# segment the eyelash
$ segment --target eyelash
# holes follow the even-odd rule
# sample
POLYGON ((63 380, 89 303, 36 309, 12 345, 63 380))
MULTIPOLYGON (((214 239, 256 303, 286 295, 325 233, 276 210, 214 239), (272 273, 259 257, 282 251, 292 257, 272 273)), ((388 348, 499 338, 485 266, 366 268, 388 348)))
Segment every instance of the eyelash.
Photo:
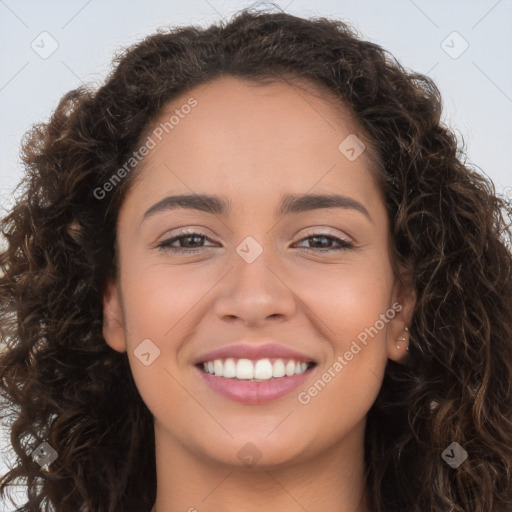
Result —
MULTIPOLYGON (((176 253, 199 253, 210 249, 203 247, 195 248, 171 247, 171 244, 183 238, 192 237, 196 236, 212 242, 210 238, 200 233, 194 232, 182 231, 180 230, 175 236, 158 244, 157 248, 164 252, 170 251, 176 253)), ((302 248, 309 252, 324 253, 345 250, 355 248, 352 243, 329 234, 319 233, 312 233, 307 233, 307 236, 297 242, 301 242, 313 238, 321 237, 332 240, 339 243, 340 247, 334 248, 302 248)))

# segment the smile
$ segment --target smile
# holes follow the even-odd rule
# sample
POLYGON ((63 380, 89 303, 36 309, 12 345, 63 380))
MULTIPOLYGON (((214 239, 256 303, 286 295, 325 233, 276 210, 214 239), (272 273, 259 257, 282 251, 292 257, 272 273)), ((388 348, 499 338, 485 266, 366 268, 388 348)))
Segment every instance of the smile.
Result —
POLYGON ((309 363, 290 360, 286 361, 282 359, 271 360, 267 358, 256 360, 227 358, 199 363, 196 367, 201 378, 212 391, 232 401, 244 404, 264 404, 286 396, 305 383, 313 373, 317 365, 313 362, 309 363))
POLYGON ((218 359, 203 362, 202 367, 203 371, 217 377, 231 378, 241 380, 246 380, 255 382, 262 381, 266 381, 271 379, 289 377, 303 373, 315 363, 312 362, 308 363, 294 360, 292 359, 287 361, 280 358, 273 359, 267 358, 256 360, 244 358, 237 359, 233 358, 228 358, 224 359, 218 359))

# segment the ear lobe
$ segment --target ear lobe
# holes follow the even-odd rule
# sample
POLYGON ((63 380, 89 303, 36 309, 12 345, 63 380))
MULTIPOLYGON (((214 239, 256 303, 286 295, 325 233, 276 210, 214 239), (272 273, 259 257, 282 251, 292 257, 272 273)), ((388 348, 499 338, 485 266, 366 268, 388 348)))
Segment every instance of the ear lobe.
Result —
POLYGON ((117 283, 111 280, 109 280, 105 288, 103 296, 103 336, 106 342, 110 347, 119 352, 125 352, 127 348, 120 297, 117 283))
POLYGON ((396 309, 397 313, 390 323, 387 333, 386 345, 388 358, 400 363, 404 363, 407 359, 410 340, 410 327, 417 298, 410 279, 402 271, 396 279, 393 295, 393 304, 398 303, 401 307, 396 309))

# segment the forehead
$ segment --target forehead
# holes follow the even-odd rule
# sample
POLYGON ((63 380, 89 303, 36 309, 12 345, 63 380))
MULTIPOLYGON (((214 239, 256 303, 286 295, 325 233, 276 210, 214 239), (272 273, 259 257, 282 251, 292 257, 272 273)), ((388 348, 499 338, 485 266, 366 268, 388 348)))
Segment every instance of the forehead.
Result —
POLYGON ((173 116, 175 125, 166 130, 167 139, 173 139, 179 143, 180 136, 189 138, 192 134, 199 137, 205 134, 219 138, 224 134, 229 135, 237 134, 241 143, 244 135, 249 133, 252 137, 257 136, 255 142, 262 141, 272 147, 297 143, 305 137, 313 141, 326 136, 331 132, 339 134, 359 132, 363 131, 354 112, 331 91, 321 84, 316 84, 310 79, 274 79, 261 82, 229 76, 223 76, 199 85, 171 100, 164 106, 145 134, 158 127, 163 127, 173 116), (197 105, 192 110, 187 106, 192 97, 197 105), (179 112, 186 107, 185 116, 179 112))
POLYGON ((351 182, 353 190, 364 196, 375 183, 372 178, 373 166, 369 144, 365 142, 366 148, 357 160, 351 161, 340 151, 340 144, 351 137, 364 138, 364 133, 352 112, 330 92, 307 81, 288 83, 280 81, 263 84, 228 76, 195 87, 166 103, 142 138, 152 137, 156 143, 137 170, 136 179, 149 195, 158 195, 162 189, 199 192, 228 185, 224 192, 260 194, 262 199, 267 198, 270 191, 305 193, 315 187, 326 191, 344 182, 351 182), (196 103, 193 108, 182 108, 191 104, 191 99, 196 103), (174 120, 171 127, 169 121, 172 116, 174 120))

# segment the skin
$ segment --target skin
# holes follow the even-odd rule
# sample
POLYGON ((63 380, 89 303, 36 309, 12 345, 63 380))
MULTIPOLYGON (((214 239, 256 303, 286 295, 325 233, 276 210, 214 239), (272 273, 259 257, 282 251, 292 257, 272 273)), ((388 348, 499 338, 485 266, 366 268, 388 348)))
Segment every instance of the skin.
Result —
POLYGON ((403 361, 406 356, 407 333, 415 298, 411 288, 398 279, 390 260, 389 221, 379 186, 369 169, 367 152, 350 162, 337 147, 351 133, 360 133, 342 110, 317 96, 280 82, 262 86, 228 76, 202 85, 173 100, 153 123, 154 128, 193 96, 199 104, 149 152, 120 210, 117 227, 120 261, 119 281, 109 283, 104 292, 104 339, 115 351, 127 351, 138 390, 154 417, 157 460, 157 488, 156 511, 247 512, 256 510, 277 511, 369 512, 365 497, 363 449, 366 416, 378 393, 388 359, 403 361), (283 398, 263 404, 239 404, 216 393, 203 382, 193 364, 198 354, 249 338, 255 343, 264 336, 313 357, 318 363, 306 383, 283 398), (307 405, 299 402, 298 393, 308 390, 365 329, 373 325, 396 301, 403 307, 307 405), (371 220, 358 210, 345 208, 318 209, 279 217, 274 214, 283 194, 338 193, 354 198, 366 208, 371 220), (145 211, 165 196, 191 193, 225 195, 232 203, 232 212, 222 215, 181 208, 160 212, 141 221, 145 211), (187 228, 209 238, 187 238, 174 242, 173 247, 206 247, 206 252, 176 254, 159 250, 155 245, 176 235, 177 228, 187 228), (264 252, 249 264, 235 250, 248 235, 256 239, 264 252), (147 337, 160 349, 160 356, 147 367, 133 353, 147 337), (257 448, 260 459, 250 468, 237 455, 249 441, 257 448), (310 233, 336 237, 352 243, 354 248, 320 253, 319 248, 338 248, 338 242, 312 238, 310 233), (396 346, 398 336, 406 338, 396 346))

